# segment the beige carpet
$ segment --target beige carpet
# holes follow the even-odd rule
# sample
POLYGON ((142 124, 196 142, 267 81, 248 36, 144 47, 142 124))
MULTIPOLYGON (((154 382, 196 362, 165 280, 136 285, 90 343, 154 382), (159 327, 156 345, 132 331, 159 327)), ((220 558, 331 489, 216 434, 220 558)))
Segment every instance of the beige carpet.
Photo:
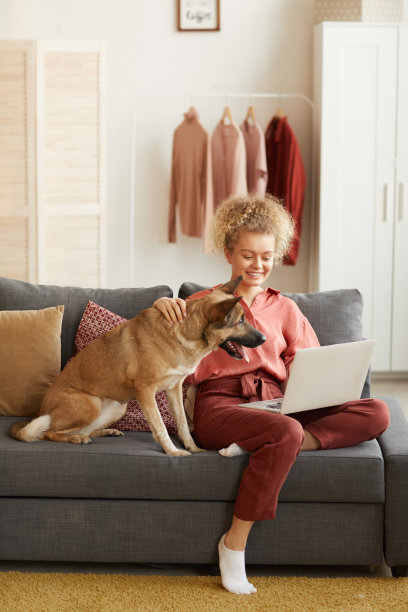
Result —
POLYGON ((0 576, 0 611, 5 612, 126 612, 136 611, 157 612, 197 612, 204 611, 235 612, 239 611, 320 612, 340 611, 345 612, 408 612, 408 578, 312 578, 290 577, 254 577, 250 579, 259 591, 255 594, 247 596, 233 595, 224 590, 218 577, 194 577, 79 574, 2 572, 0 576))

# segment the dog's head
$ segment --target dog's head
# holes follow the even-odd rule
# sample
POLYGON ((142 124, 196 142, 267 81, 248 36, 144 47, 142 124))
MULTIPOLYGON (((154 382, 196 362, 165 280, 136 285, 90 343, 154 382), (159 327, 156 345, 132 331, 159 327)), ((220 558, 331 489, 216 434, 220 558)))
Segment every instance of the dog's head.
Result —
POLYGON ((222 348, 232 357, 236 359, 244 359, 250 361, 244 347, 254 348, 266 341, 266 337, 247 322, 244 314, 244 310, 240 304, 241 297, 234 296, 234 292, 242 280, 241 276, 223 285, 204 298, 205 304, 204 309, 208 322, 204 332, 209 344, 214 345, 214 349, 218 347, 222 348))

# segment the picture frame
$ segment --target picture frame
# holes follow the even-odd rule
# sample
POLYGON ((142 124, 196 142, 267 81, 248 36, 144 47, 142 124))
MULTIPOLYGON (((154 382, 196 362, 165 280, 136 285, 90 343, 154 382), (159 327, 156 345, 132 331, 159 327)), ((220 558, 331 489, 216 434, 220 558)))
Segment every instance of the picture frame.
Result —
POLYGON ((178 24, 178 31, 183 32, 196 32, 200 31, 209 32, 220 31, 220 0, 177 0, 178 24))

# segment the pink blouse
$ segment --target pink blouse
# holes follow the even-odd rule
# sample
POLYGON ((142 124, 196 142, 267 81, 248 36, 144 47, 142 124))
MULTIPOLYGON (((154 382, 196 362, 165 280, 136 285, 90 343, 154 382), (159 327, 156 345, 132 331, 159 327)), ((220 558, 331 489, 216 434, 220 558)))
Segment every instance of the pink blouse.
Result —
POLYGON ((244 138, 242 132, 234 122, 230 124, 225 124, 222 119, 218 123, 213 133, 211 142, 213 177, 214 211, 223 200, 231 196, 244 196, 248 194, 246 174, 246 154, 244 138))
MULTIPOLYGON (((196 386, 206 380, 230 376, 242 375, 262 369, 270 374, 279 383, 286 381, 288 369, 298 348, 319 347, 319 341, 310 323, 293 300, 280 294, 280 292, 271 288, 267 288, 256 297, 250 309, 244 300, 240 302, 245 312, 246 320, 268 338, 263 344, 256 348, 245 348, 249 358, 249 364, 244 360, 235 360, 222 349, 212 352, 201 361, 192 375, 186 380, 196 386)), ((195 299, 203 297, 213 290, 209 289, 195 294, 187 299, 195 299)))
POLYGON ((257 121, 253 126, 246 120, 239 126, 243 134, 246 148, 247 172, 247 185, 249 193, 253 193, 261 197, 265 196, 268 176, 266 156, 265 137, 260 125, 257 121))

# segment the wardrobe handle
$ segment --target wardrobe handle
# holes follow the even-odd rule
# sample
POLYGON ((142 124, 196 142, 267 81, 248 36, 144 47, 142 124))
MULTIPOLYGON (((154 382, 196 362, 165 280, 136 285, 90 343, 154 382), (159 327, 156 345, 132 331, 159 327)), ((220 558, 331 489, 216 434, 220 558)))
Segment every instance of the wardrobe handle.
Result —
POLYGON ((383 221, 386 222, 388 221, 388 183, 384 184, 383 193, 383 221))
POLYGON ((398 221, 403 221, 404 215, 404 182, 400 182, 398 186, 398 221))

